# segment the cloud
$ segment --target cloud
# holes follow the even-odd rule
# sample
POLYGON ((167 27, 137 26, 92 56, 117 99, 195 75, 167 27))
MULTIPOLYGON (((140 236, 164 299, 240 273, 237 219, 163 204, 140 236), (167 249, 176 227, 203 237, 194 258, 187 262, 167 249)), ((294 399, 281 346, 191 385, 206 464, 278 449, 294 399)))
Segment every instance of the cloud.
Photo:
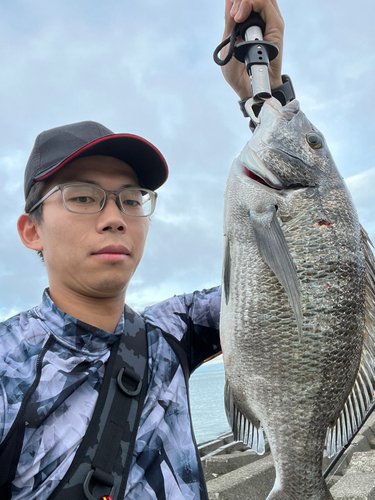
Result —
MULTIPOLYGON (((193 0, 186 4, 169 0, 145 0, 141 2, 50 0, 16 0, 0 4, 0 42, 3 49, 0 53, 2 111, 0 121, 0 220, 2 230, 0 245, 0 314, 4 316, 38 303, 47 281, 45 270, 35 255, 22 247, 14 226, 23 206, 22 184, 24 167, 36 136, 41 131, 58 125, 89 119, 99 121, 116 132, 130 132, 146 137, 162 151, 170 165, 170 178, 160 194, 144 259, 128 291, 129 304, 139 308, 172 295, 218 284, 221 277, 223 191, 231 163, 250 136, 248 126, 239 111, 236 96, 223 80, 220 69, 212 62, 212 52, 220 41, 223 27, 223 2, 193 0)), ((363 223, 375 239, 371 193, 375 153, 373 84, 374 78, 374 57, 372 53, 372 23, 375 7, 371 0, 364 0, 360 9, 352 9, 337 0, 316 0, 313 9, 306 9, 305 3, 292 0, 279 0, 286 23, 284 59, 284 71, 291 75, 302 107, 311 121, 323 132, 342 174, 347 178, 363 223), (351 179, 363 173, 367 175, 364 187, 356 188, 351 179)))

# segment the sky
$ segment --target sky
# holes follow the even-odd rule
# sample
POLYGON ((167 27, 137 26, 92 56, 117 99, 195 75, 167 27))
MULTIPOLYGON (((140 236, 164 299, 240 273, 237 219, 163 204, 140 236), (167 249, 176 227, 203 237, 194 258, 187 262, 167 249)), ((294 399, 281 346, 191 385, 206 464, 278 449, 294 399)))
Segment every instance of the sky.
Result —
MULTIPOLYGON (((156 145, 165 156, 170 168, 170 179, 159 191, 157 211, 153 217, 146 252, 129 288, 126 300, 136 310, 174 295, 217 285, 221 281, 223 196, 226 179, 232 162, 250 137, 248 122, 240 113, 236 95, 223 79, 220 68, 213 63, 212 54, 222 37, 224 1, 212 0, 143 0, 138 2, 85 0, 5 0, 0 3, 0 131, 0 220, 2 232, 0 242, 0 320, 40 303, 43 290, 48 284, 45 269, 35 254, 22 246, 16 231, 16 220, 23 210, 23 171, 36 136, 45 129, 84 120, 98 121, 114 131, 141 135, 156 145)), ((374 88, 375 62, 373 31, 374 0, 363 0, 356 10, 348 0, 317 0, 308 4, 299 0, 279 0, 285 23, 285 37, 283 71, 291 76, 301 107, 312 123, 322 131, 340 171, 347 181, 363 225, 375 242, 374 204, 375 166, 374 88)))

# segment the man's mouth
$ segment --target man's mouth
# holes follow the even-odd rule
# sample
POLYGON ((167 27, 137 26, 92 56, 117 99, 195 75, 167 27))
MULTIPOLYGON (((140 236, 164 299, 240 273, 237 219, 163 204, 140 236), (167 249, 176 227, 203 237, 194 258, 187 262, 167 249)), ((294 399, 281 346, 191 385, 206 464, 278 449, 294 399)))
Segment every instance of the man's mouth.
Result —
POLYGON ((130 255, 129 251, 125 246, 119 245, 109 245, 97 251, 92 253, 92 255, 99 259, 103 260, 112 261, 121 261, 125 259, 130 255))

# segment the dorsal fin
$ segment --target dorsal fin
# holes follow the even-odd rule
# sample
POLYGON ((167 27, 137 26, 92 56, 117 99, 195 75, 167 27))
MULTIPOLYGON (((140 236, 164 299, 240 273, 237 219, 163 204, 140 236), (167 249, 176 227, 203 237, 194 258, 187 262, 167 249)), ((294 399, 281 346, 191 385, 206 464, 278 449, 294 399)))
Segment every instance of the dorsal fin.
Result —
POLYGON ((365 310, 364 333, 361 361, 355 382, 345 404, 336 421, 327 431, 327 455, 329 458, 337 454, 347 443, 360 427, 370 406, 374 402, 375 379, 374 366, 375 368, 375 262, 373 253, 370 247, 372 244, 366 231, 361 227, 362 250, 365 258, 366 276, 365 310))

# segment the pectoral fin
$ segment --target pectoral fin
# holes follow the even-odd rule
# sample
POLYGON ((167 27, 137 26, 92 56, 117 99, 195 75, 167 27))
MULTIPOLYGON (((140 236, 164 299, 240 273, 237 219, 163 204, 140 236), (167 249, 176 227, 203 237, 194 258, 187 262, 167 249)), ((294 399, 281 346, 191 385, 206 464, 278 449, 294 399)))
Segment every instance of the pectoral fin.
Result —
POLYGON ((298 329, 299 338, 301 341, 303 319, 300 292, 297 275, 293 260, 290 254, 285 237, 278 221, 276 214, 276 207, 272 205, 262 214, 250 212, 250 217, 253 223, 252 226, 259 251, 263 259, 271 269, 285 290, 294 313, 298 329))

